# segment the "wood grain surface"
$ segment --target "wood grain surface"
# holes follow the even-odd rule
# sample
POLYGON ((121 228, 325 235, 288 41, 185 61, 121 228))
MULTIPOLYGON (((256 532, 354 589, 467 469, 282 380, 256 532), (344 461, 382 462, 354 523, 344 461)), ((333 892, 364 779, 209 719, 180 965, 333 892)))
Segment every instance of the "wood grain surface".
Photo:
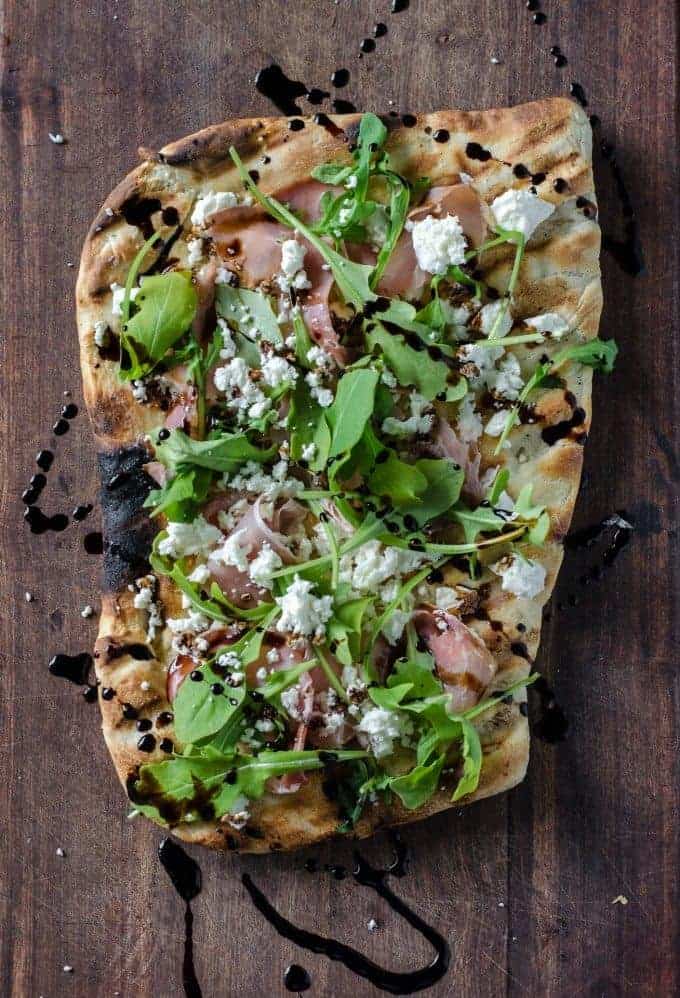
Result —
MULTIPOLYGON (((434 819, 403 833, 412 851, 410 873, 393 888, 451 941, 452 969, 429 994, 441 996, 670 996, 680 993, 679 917, 677 538, 678 159, 676 62, 677 14, 661 0, 541 0, 547 23, 535 25, 523 0, 411 1, 408 11, 391 15, 389 0, 309 0, 149 2, 6 0, 2 14, 1 271, 0 347, 2 354, 0 621, 0 994, 17 998, 180 997, 185 913, 155 855, 162 833, 147 822, 131 822, 99 731, 98 708, 84 703, 76 687, 48 676, 47 661, 54 652, 88 650, 96 624, 79 616, 85 603, 97 604, 99 559, 83 554, 83 538, 97 518, 35 538, 22 523, 20 498, 40 447, 53 446, 57 456, 42 503, 47 512, 66 511, 97 496, 93 443, 85 415, 60 439, 50 434, 67 390, 81 403, 73 306, 74 268, 86 227, 111 186, 135 163, 137 145, 154 146, 225 117, 274 111, 252 85, 256 70, 274 60, 306 85, 327 87, 334 68, 350 69, 350 85, 340 94, 368 111, 487 107, 567 92, 572 79, 581 82, 601 123, 600 136, 613 144, 639 218, 647 272, 632 279, 609 253, 602 258, 605 308, 601 335, 618 339, 622 354, 612 379, 598 382, 577 527, 622 510, 636 525, 635 535, 611 568, 587 588, 579 580, 598 556, 593 548, 568 553, 538 658, 571 722, 566 740, 557 746, 534 740, 528 779, 512 794, 434 819), (373 52, 359 59, 359 44, 378 20, 389 26, 373 52), (560 44, 569 65, 556 69, 548 48, 560 44), (54 146, 47 133, 61 132, 68 142, 54 146)), ((204 890, 195 903, 196 965, 205 998, 284 995, 284 967, 298 961, 312 974, 311 996, 362 998, 379 993, 340 965, 307 953, 276 936, 248 900, 239 878, 244 869, 296 923, 341 937, 393 969, 420 966, 430 954, 369 890, 303 869, 308 854, 242 859, 195 852, 203 871, 204 890)), ((610 170, 599 154, 596 163, 603 230, 616 239, 624 220, 610 170)), ((321 862, 351 863, 351 844, 332 844, 313 853, 321 862)), ((389 843, 380 836, 365 852, 384 863, 389 843)))

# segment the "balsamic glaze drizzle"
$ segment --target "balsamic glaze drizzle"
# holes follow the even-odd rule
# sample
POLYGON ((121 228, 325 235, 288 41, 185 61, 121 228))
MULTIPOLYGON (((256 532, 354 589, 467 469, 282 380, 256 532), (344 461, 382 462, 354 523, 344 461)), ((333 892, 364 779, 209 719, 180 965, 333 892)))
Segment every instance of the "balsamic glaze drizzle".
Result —
POLYGON ((194 919, 191 903, 201 891, 202 880, 200 867, 182 848, 179 844, 169 838, 164 838, 160 844, 158 852, 159 859, 177 892, 185 903, 185 939, 183 963, 183 985, 186 998, 202 998, 202 992, 195 972, 193 950, 193 923, 194 919))
POLYGON ((432 945, 437 954, 430 964, 415 971, 395 972, 381 967, 353 948, 337 940, 297 927, 275 909, 247 873, 242 875, 242 882, 256 907, 272 926, 285 938, 304 948, 339 962, 377 987, 392 994, 403 995, 415 993, 433 985, 444 976, 449 967, 451 952, 448 943, 440 933, 421 919, 407 904, 394 894, 384 880, 391 870, 376 870, 356 851, 353 877, 357 883, 375 890, 399 916, 403 918, 432 945))

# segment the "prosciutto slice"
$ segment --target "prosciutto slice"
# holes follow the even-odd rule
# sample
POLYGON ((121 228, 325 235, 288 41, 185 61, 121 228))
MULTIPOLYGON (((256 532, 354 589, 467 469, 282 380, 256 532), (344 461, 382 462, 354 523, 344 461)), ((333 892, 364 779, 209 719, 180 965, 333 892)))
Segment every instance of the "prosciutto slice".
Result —
POLYGON ((457 617, 442 610, 431 611, 423 608, 416 611, 413 618, 416 631, 425 642, 434 658, 436 671, 450 697, 448 708, 453 713, 459 713, 472 707, 478 702, 497 671, 495 659, 480 637, 457 617))
POLYGON ((480 471, 481 455, 476 443, 466 443, 460 440, 447 420, 440 414, 433 439, 433 449, 437 456, 449 458, 463 470, 465 475, 463 490, 463 494, 472 501, 479 503, 484 497, 484 490, 480 477, 480 471))

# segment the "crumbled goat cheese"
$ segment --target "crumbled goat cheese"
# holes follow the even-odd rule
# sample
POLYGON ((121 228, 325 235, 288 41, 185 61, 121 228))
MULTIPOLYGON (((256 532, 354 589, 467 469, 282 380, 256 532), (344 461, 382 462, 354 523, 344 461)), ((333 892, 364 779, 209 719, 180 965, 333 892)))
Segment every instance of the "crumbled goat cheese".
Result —
POLYGON ((188 576, 189 581, 202 585, 210 579, 210 571, 206 564, 198 564, 188 576))
POLYGON ((179 522, 169 522, 166 528, 167 536, 158 543, 158 552, 161 556, 176 559, 192 555, 199 555, 204 558, 208 557, 210 552, 222 538, 222 533, 218 528, 207 522, 203 516, 199 515, 192 521, 187 523, 179 522))
POLYGON ((377 759, 392 755, 394 748, 394 742, 400 739, 403 733, 403 722, 398 712, 372 706, 365 711, 356 729, 360 742, 369 746, 372 753, 377 759))
POLYGON ((242 417, 247 413, 252 418, 259 418, 271 406, 271 402, 251 379, 251 370, 243 358, 234 357, 224 366, 216 369, 214 375, 214 382, 216 389, 228 395, 227 406, 242 417))
POLYGON ((238 491, 260 495, 272 502, 281 497, 290 498, 304 488, 303 483, 295 479, 289 479, 285 477, 288 466, 286 462, 279 462, 273 467, 271 476, 263 471, 260 465, 255 462, 249 462, 235 475, 231 479, 227 473, 223 476, 222 483, 224 487, 238 491))
POLYGON ((569 332, 569 325, 561 315, 553 312, 549 312, 534 317, 525 319, 524 324, 539 332, 548 334, 550 337, 558 339, 562 337, 569 332))
POLYGON ((281 693, 280 698, 282 706, 293 720, 299 722, 303 721, 303 714, 301 709, 302 697, 302 692, 299 684, 296 684, 286 689, 281 693))
POLYGON ((513 401, 517 399, 524 384, 519 363, 515 355, 509 353, 501 360, 497 370, 489 380, 488 386, 495 394, 513 401))
POLYGON ((357 187, 358 177, 354 174, 349 176, 344 186, 348 189, 353 189, 357 187))
MULTIPOLYGON (((266 653, 266 659, 269 664, 274 664, 280 661, 280 653, 278 649, 272 648, 266 653)), ((259 679, 265 679, 267 675, 267 670, 263 666, 257 673, 259 679), (261 676, 260 673, 264 673, 261 676)))
POLYGON ((313 442, 303 445, 301 452, 301 457, 303 461, 309 462, 315 459, 317 449, 317 445, 313 442))
POLYGON ((499 300, 484 305, 480 311, 480 328, 485 335, 489 336, 495 326, 495 338, 501 338, 509 334, 513 325, 513 319, 510 311, 509 304, 500 298, 499 300))
POLYGON ((502 578, 502 589, 521 598, 531 599, 543 590, 545 584, 546 570, 543 565, 539 562, 524 558, 516 554, 512 554, 491 566, 491 570, 502 578))
POLYGON ((241 661, 237 654, 233 652, 228 651, 219 655, 217 660, 219 667, 231 670, 240 670, 241 661))
POLYGON ((248 561, 247 556, 249 553, 252 545, 247 541, 247 531, 244 529, 233 532, 226 540, 223 545, 214 552, 212 556, 228 565, 236 567, 240 572, 248 572, 248 561))
POLYGON ((519 363, 515 355, 510 353, 506 354, 503 347, 486 347, 473 343, 462 346, 458 351, 458 357, 464 365, 472 363, 477 373, 464 370, 471 388, 477 391, 485 388, 498 395, 515 401, 524 384, 519 363))
MULTIPOLYGON (((508 414, 506 410, 499 410, 493 414, 484 427, 484 433, 493 437, 499 437, 502 433, 504 429, 508 414)), ((504 446, 509 448, 510 442, 506 439, 504 446)))
POLYGON ((382 432, 389 435, 402 436, 411 436, 417 434, 428 434, 432 428, 434 416, 430 413, 426 413, 426 409, 431 409, 431 404, 422 396, 415 391, 409 398, 411 416, 403 420, 388 416, 382 423, 382 432))
POLYGON ((273 574, 283 565, 282 560, 278 554, 269 544, 265 542, 260 551, 250 564, 249 569, 250 578, 255 584, 264 588, 268 588, 272 581, 273 574))
POLYGON ((554 205, 548 203, 526 189, 516 190, 511 189, 494 199, 490 207, 493 217, 497 225, 507 230, 522 232, 527 241, 539 225, 552 215, 555 209, 554 205))
POLYGON ((277 276, 277 282, 282 291, 287 291, 292 288, 299 290, 310 288, 311 284, 303 267, 306 251, 305 247, 294 239, 288 239, 281 244, 281 274, 277 276))
POLYGON ((109 341, 109 328, 108 323, 102 320, 97 320, 94 325, 94 342, 97 347, 102 348, 106 347, 109 341))
POLYGON ((141 380, 133 380, 131 383, 131 391, 134 399, 140 403, 147 401, 147 389, 145 383, 141 380))
POLYGON ((328 369, 333 366, 333 361, 331 356, 322 348, 316 345, 312 345, 307 352, 307 361, 313 366, 328 369))
POLYGON ((386 639, 390 645, 395 645, 402 635, 403 631, 411 616, 410 612, 394 609, 382 628, 382 632, 386 639))
POLYGON ((275 354, 271 354, 263 361, 261 369, 264 382, 269 386, 275 388, 287 383, 292 384, 297 380, 298 372, 295 367, 283 358, 275 354))
POLYGON ((233 339, 232 333, 228 325, 224 319, 218 317, 217 322, 222 339, 222 347, 220 351, 220 359, 227 360, 233 358, 236 353, 236 345, 233 339))
POLYGON ((173 634, 180 634, 184 633, 193 634, 197 634, 207 629, 210 625, 210 620, 204 615, 197 611, 191 611, 186 617, 180 618, 166 618, 166 624, 173 634))
POLYGON ((440 219, 430 215, 411 226, 411 235, 415 254, 420 268, 430 274, 444 274, 450 266, 457 265, 465 262, 466 240, 458 217, 452 214, 440 219))
POLYGON ((378 928, 378 923, 375 918, 371 918, 367 923, 367 928, 370 933, 375 932, 378 928))
POLYGON ((478 373, 470 373, 466 367, 465 374, 471 388, 478 390, 486 386, 487 378, 494 369, 496 362, 505 354, 502 346, 492 347, 481 346, 475 343, 470 343, 460 347, 457 353, 459 359, 463 365, 473 365, 478 373))
POLYGON ((340 561, 340 581, 348 583, 355 592, 376 592, 379 586, 393 578, 400 579, 403 575, 415 571, 427 560, 427 555, 394 547, 384 547, 377 539, 367 542, 350 554, 343 555, 340 561))
POLYGON ((481 418, 475 410, 475 405, 474 398, 471 394, 467 394, 462 400, 459 406, 457 424, 457 429, 458 435, 463 442, 468 443, 472 443, 478 440, 482 433, 482 423, 481 418))
POLYGON ((435 591, 435 604, 437 608, 443 610, 454 609, 461 605, 462 600, 458 594, 456 589, 444 586, 442 587, 437 587, 435 591))
POLYGON ((255 722, 255 729, 262 733, 269 733, 274 731, 275 727, 274 723, 268 719, 260 719, 255 722))
POLYGON ((198 228, 204 227, 209 217, 219 211, 236 206, 238 202, 236 195, 232 192, 210 192, 198 199, 192 211, 191 220, 192 225, 198 228))
POLYGON ((52 143, 58 145, 65 144, 66 141, 64 137, 61 133, 48 133, 49 138, 52 143))
POLYGON ((215 276, 214 283, 217 285, 230 285, 233 280, 233 274, 229 269, 222 265, 223 266, 218 267, 215 276))
POLYGON ((320 374, 316 371, 309 371, 305 377, 305 381, 311 388, 310 394, 319 404, 323 408, 328 408, 333 402, 333 394, 331 390, 321 386, 321 379, 320 374))
POLYGON ((294 580, 284 595, 275 599, 282 612, 275 625, 279 632, 289 632, 300 635, 322 637, 325 632, 325 625, 332 615, 332 596, 315 597, 312 592, 314 585, 296 575, 294 580))
POLYGON ((187 261, 190 267, 197 266, 201 262, 203 255, 203 240, 199 238, 187 240, 187 261))
MULTIPOLYGON (((122 305, 125 295, 125 287, 114 282, 109 286, 112 293, 112 302, 111 307, 112 315, 117 316, 122 316, 122 305)), ((130 295, 130 301, 134 301, 140 290, 140 286, 131 288, 130 295)))
POLYGON ((91 618, 94 614, 94 610, 92 606, 88 604, 81 611, 81 617, 86 618, 84 619, 91 618))
POLYGON ((239 796, 232 806, 233 809, 226 818, 227 823, 237 831, 242 830, 247 824, 251 816, 249 811, 246 806, 248 802, 244 796, 239 796), (235 808, 241 808, 238 810, 235 808))

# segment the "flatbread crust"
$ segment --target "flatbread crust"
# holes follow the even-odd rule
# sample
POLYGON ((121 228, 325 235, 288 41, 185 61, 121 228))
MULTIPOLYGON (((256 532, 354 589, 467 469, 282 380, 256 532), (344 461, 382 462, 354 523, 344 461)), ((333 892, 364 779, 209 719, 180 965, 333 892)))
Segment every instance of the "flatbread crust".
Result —
MULTIPOLYGON (((157 153, 141 150, 144 161, 111 192, 90 228, 83 249, 77 287, 77 315, 84 391, 100 454, 106 550, 103 597, 96 659, 104 735, 121 782, 125 785, 140 764, 166 757, 158 749, 150 755, 137 749, 139 734, 124 705, 153 720, 169 707, 165 692, 170 640, 164 633, 153 643, 153 659, 141 660, 120 652, 120 645, 146 641, 146 613, 133 607, 128 583, 144 573, 149 546, 155 530, 140 507, 151 483, 144 472, 144 437, 160 429, 166 416, 156 404, 136 405, 128 387, 117 380, 116 363, 102 358, 94 342, 94 322, 111 318, 111 283, 121 283, 144 235, 122 217, 132 198, 158 198, 164 208, 173 207, 188 230, 192 202, 207 190, 243 189, 227 151, 233 144, 248 168, 258 170, 260 188, 270 193, 307 178, 313 166, 347 154, 347 146, 356 136, 361 115, 333 116, 336 134, 307 118, 303 131, 291 131, 286 118, 252 118, 225 122, 169 144, 157 153), (115 689, 113 700, 102 699, 101 690, 115 689)), ((598 224, 575 204, 579 196, 596 205, 591 164, 591 130, 585 113, 568 99, 549 99, 505 109, 476 112, 444 111, 419 116, 415 127, 405 127, 390 118, 387 147, 399 172, 412 179, 427 175, 434 185, 449 183, 462 172, 472 175, 476 189, 487 203, 517 183, 510 166, 519 162, 548 176, 540 188, 541 197, 559 206, 527 249, 514 299, 519 315, 534 315, 558 309, 584 340, 596 337, 601 307, 598 224), (471 141, 492 152, 486 162, 465 155, 471 141), (451 134, 447 143, 435 142, 432 135, 442 128, 451 134), (557 177, 568 182, 567 193, 557 193, 552 184, 557 177)), ((534 482, 533 500, 548 507, 552 529, 546 545, 529 553, 547 568, 547 585, 539 597, 527 601, 502 592, 499 580, 486 587, 483 612, 471 623, 497 657, 501 686, 527 674, 538 649, 542 609, 555 583, 579 485, 585 437, 591 422, 591 368, 578 366, 567 373, 568 388, 586 414, 578 441, 569 436, 550 447, 541 440, 540 425, 523 425, 502 457, 517 487, 534 482)), ((217 848, 254 852, 302 847, 335 834, 338 822, 337 805, 324 794, 320 774, 314 774, 296 795, 266 797, 251 804, 251 822, 240 832, 225 823, 184 824, 172 829, 180 838, 217 848)), ((480 729, 485 756, 479 787, 463 804, 506 790, 523 780, 529 759, 528 721, 514 703, 490 712, 480 729)), ((398 803, 369 806, 355 831, 366 837, 380 826, 414 821, 449 807, 454 777, 420 811, 407 811, 398 803)), ((570 417, 563 391, 547 393, 539 404, 547 424, 570 417)), ((486 280, 502 289, 507 283, 511 255, 505 246, 490 265, 485 257, 486 280)), ((161 578, 160 596, 169 615, 179 611, 179 595, 161 578)), ((543 345, 525 354, 524 373, 556 345, 543 345)), ((177 228, 164 222, 159 210, 150 220, 167 241, 177 228)), ((181 238, 171 251, 183 263, 187 251, 181 238)), ((172 738, 171 725, 155 734, 172 738)), ((482 447, 492 448, 495 442, 483 437, 482 447)))

